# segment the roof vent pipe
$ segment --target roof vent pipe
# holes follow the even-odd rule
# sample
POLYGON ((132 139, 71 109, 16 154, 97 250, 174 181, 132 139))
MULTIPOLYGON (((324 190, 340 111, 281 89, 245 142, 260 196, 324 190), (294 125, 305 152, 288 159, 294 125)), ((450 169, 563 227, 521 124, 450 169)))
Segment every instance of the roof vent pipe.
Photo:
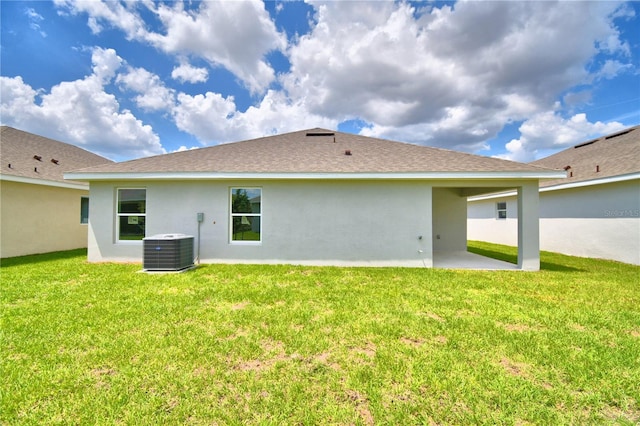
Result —
POLYGON ((33 158, 38 161, 42 161, 42 157, 37 155, 34 155, 33 158))
POLYGON ((596 172, 600 172, 600 168, 599 165, 596 165, 596 172))
POLYGON ((352 155, 351 150, 345 150, 344 154, 347 156, 351 156, 352 155))

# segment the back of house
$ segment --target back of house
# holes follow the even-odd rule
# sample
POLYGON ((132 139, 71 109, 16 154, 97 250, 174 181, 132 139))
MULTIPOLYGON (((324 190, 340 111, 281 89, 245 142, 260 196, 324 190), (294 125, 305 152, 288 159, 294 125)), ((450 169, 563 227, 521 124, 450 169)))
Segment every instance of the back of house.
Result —
POLYGON ((519 242, 519 268, 531 270, 539 269, 537 200, 539 179, 561 179, 566 173, 527 164, 316 128, 101 166, 65 174, 67 178, 90 182, 92 215, 90 220, 88 256, 90 261, 142 261, 144 239, 151 236, 182 234, 195 236, 196 258, 207 263, 287 263, 320 265, 437 267, 438 254, 466 253, 467 196, 505 189, 517 189, 522 205, 531 206, 518 220, 524 231, 519 242))

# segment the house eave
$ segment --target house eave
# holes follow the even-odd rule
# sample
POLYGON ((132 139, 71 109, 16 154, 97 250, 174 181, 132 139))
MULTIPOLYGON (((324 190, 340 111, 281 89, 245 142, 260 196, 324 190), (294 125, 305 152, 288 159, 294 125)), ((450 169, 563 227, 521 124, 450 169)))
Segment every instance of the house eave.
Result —
POLYGON ((78 182, 68 181, 64 182, 52 180, 25 177, 12 175, 0 174, 0 181, 14 182, 21 183, 54 187, 69 189, 73 189, 87 191, 89 190, 89 186, 83 182, 78 182))
POLYGON ((566 177, 566 171, 500 172, 391 172, 387 173, 375 172, 353 173, 298 173, 220 172, 129 172, 125 173, 115 172, 72 172, 63 174, 65 179, 72 179, 76 181, 84 181, 145 180, 290 180, 451 180, 486 179, 490 180, 509 179, 557 179, 566 177))
MULTIPOLYGON (((547 192, 592 186, 640 179, 640 172, 621 175, 575 182, 557 184, 552 186, 542 187, 538 190, 541 192, 547 192)), ((517 195, 516 191, 507 191, 498 193, 469 197, 467 201, 480 201, 484 200, 515 196, 517 195)))

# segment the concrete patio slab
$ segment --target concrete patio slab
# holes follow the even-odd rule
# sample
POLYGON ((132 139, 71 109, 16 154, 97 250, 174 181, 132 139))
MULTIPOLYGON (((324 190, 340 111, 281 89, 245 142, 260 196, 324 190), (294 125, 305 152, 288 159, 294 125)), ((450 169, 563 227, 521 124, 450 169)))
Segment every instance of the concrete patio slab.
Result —
POLYGON ((433 256, 433 268, 452 269, 490 270, 518 270, 518 265, 490 258, 465 251, 458 251, 454 252, 448 251, 434 251, 433 256))

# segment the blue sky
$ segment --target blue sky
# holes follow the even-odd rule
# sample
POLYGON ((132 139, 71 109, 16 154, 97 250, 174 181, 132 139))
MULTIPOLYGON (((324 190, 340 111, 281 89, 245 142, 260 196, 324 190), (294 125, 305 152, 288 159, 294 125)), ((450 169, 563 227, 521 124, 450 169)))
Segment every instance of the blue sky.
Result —
POLYGON ((366 135, 529 162, 585 140, 640 124, 640 2, 445 2, 319 1, 297 2, 222 1, 157 3, 151 0, 130 2, 57 0, 50 2, 28 1, 1 1, 0 121, 6 125, 71 143, 118 161, 321 126, 366 135))

